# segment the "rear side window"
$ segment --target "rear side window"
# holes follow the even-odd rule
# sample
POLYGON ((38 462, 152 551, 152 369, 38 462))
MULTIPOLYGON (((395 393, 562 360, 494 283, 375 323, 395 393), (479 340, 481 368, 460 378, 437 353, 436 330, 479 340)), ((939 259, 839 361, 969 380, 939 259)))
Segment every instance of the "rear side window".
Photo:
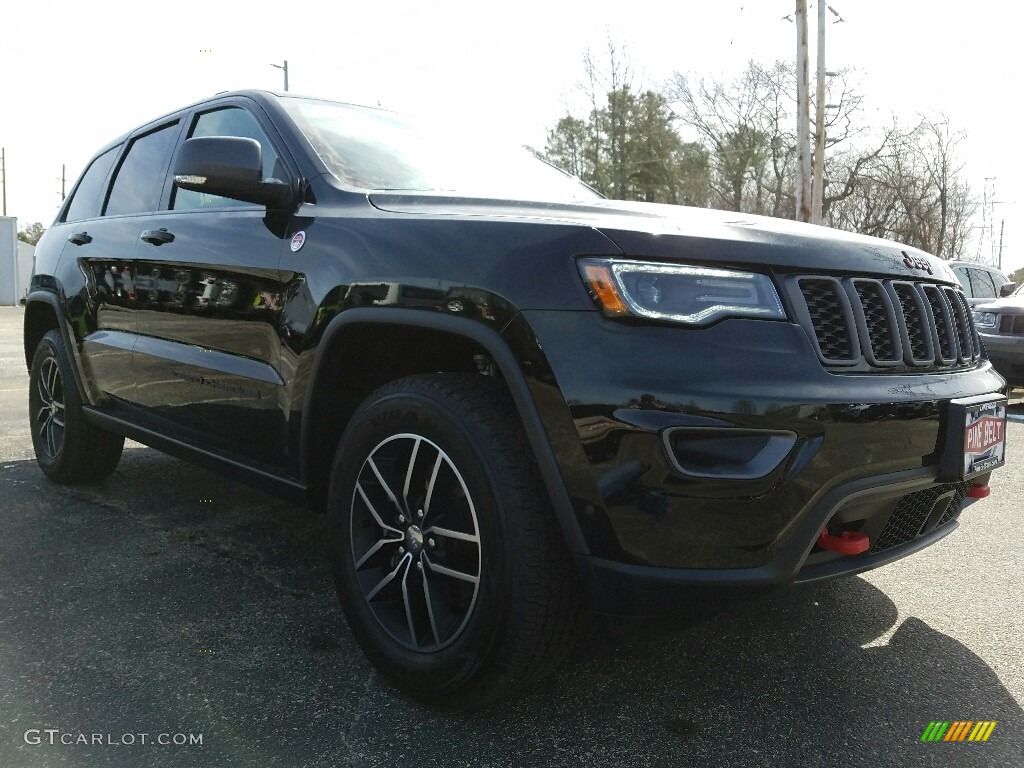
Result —
POLYGON ((114 148, 95 158, 83 175, 75 191, 63 221, 69 222, 92 218, 99 215, 106 180, 119 148, 114 148))
POLYGON ((177 122, 132 140, 124 159, 116 173, 104 215, 130 214, 155 211, 159 203, 166 169, 177 133, 177 122))
POLYGON ((996 290, 990 275, 987 271, 973 268, 970 272, 974 298, 996 298, 996 290))

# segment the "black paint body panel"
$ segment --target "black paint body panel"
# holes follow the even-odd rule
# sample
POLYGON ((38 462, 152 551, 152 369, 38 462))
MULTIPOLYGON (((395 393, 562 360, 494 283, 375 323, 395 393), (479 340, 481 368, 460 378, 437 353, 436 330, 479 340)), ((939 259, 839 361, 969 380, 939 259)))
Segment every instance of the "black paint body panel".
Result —
MULTIPOLYGON (((792 580, 824 522, 822 505, 856 487, 887 487, 910 472, 918 483, 932 483, 942 454, 946 404, 953 398, 998 392, 1003 382, 985 359, 970 370, 947 374, 839 375, 823 369, 805 329, 793 321, 726 319, 703 329, 634 319, 608 320, 596 308, 579 275, 576 258, 601 255, 762 271, 777 282, 794 273, 922 278, 957 285, 945 263, 905 246, 831 230, 730 213, 597 200, 578 205, 459 199, 439 195, 384 194, 345 189, 330 175, 271 94, 247 92, 220 97, 172 115, 186 126, 194 113, 215 104, 242 106, 258 116, 289 168, 299 203, 285 212, 256 207, 144 214, 53 224, 37 248, 34 301, 49 295, 69 328, 92 419, 183 456, 219 456, 228 468, 315 498, 325 482, 322 457, 335 449, 320 442, 316 394, 362 377, 373 360, 343 359, 329 368, 342 380, 327 382, 322 371, 348 332, 371 326, 444 333, 486 351, 511 389, 568 544, 594 591, 637 570, 635 584, 650 583, 654 568, 679 584, 718 578, 767 584, 792 580), (740 480, 686 477, 669 462, 662 434, 673 427, 785 431, 796 435, 796 446, 767 476, 740 480), (164 228, 175 240, 159 246, 140 240, 141 232, 164 228), (75 246, 68 236, 87 231, 92 242, 75 246)), ((171 188, 168 177, 160 200, 166 209, 171 188)))

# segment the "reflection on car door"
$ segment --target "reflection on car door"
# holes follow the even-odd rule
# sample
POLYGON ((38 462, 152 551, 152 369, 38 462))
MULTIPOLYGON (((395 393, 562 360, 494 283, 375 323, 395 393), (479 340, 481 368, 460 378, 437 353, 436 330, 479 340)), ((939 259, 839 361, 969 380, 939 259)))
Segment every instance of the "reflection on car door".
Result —
MULTIPOLYGON (((279 373, 278 320, 282 303, 279 264, 283 243, 283 228, 260 206, 173 188, 165 211, 151 217, 138 237, 136 288, 138 338, 134 353, 137 402, 180 436, 274 466, 284 463, 285 414, 278 401, 282 380, 279 373)), ((194 115, 188 137, 219 135, 246 136, 260 141, 266 166, 264 176, 287 174, 272 143, 251 113, 235 105, 194 115)))
POLYGON ((106 181, 121 148, 114 148, 97 157, 83 176, 64 215, 67 240, 61 259, 74 259, 85 278, 89 300, 81 307, 68 307, 71 321, 79 324, 82 364, 99 397, 111 396, 132 401, 134 389, 132 357, 136 329, 134 319, 135 290, 134 259, 142 213, 155 209, 159 200, 166 163, 180 126, 174 121, 134 137, 113 173, 113 180, 108 197, 106 181))

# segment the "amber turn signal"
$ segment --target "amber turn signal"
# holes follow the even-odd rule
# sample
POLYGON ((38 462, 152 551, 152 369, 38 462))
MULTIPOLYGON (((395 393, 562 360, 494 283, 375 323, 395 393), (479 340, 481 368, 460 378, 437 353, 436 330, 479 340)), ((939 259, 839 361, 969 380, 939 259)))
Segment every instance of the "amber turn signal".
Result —
POLYGON ((628 314, 628 308, 617 290, 610 267, 602 264, 587 263, 582 266, 586 280, 591 292, 604 309, 606 313, 616 315, 628 314))

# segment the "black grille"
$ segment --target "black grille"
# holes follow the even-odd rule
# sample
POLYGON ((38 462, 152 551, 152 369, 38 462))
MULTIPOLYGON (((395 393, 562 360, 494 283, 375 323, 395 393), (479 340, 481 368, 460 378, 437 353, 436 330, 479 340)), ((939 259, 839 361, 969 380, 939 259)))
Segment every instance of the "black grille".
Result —
POLYGON ((1000 333, 1014 335, 1024 335, 1024 315, 1002 315, 1000 321, 1000 333))
POLYGON ((954 359, 950 326, 949 311, 940 289, 936 286, 924 286, 923 290, 930 307, 934 327, 937 334, 939 354, 943 360, 950 360, 954 359))
POLYGON ((940 527, 959 516, 962 504, 969 489, 970 483, 965 482, 957 484, 956 492, 950 504, 938 522, 937 527, 940 527))
POLYGON ((826 358, 836 360, 853 359, 853 350, 846 320, 844 316, 839 284, 831 280, 806 279, 800 281, 800 287, 822 355, 826 358))
POLYGON ((926 526, 938 503, 946 505, 940 518, 934 526, 936 528, 947 523, 958 514, 970 483, 963 482, 939 485, 904 496, 897 503, 883 529, 871 546, 871 553, 881 552, 907 543, 927 532, 926 526), (951 498, 947 496, 952 490, 953 494, 951 498))
POLYGON ((880 283, 861 281, 855 281, 854 285, 863 310, 869 344, 875 359, 881 361, 897 361, 897 349, 894 333, 897 329, 890 318, 888 308, 892 303, 885 295, 884 289, 880 283))
POLYGON ((944 292, 949 305, 952 309, 954 317, 960 356, 963 359, 972 359, 975 355, 973 329, 969 319, 970 312, 961 292, 945 287, 944 292))
POLYGON ((797 311, 801 321, 816 340, 822 361, 828 366, 859 372, 883 371, 894 372, 964 368, 973 366, 980 358, 980 346, 967 303, 961 291, 945 286, 922 282, 805 276, 795 279, 794 301, 798 301, 797 311))
POLYGON ((924 320, 918 292, 913 285, 906 283, 894 283, 893 288, 899 301, 904 318, 910 344, 912 357, 916 361, 927 361, 930 356, 930 345, 928 341, 927 325, 924 320))

